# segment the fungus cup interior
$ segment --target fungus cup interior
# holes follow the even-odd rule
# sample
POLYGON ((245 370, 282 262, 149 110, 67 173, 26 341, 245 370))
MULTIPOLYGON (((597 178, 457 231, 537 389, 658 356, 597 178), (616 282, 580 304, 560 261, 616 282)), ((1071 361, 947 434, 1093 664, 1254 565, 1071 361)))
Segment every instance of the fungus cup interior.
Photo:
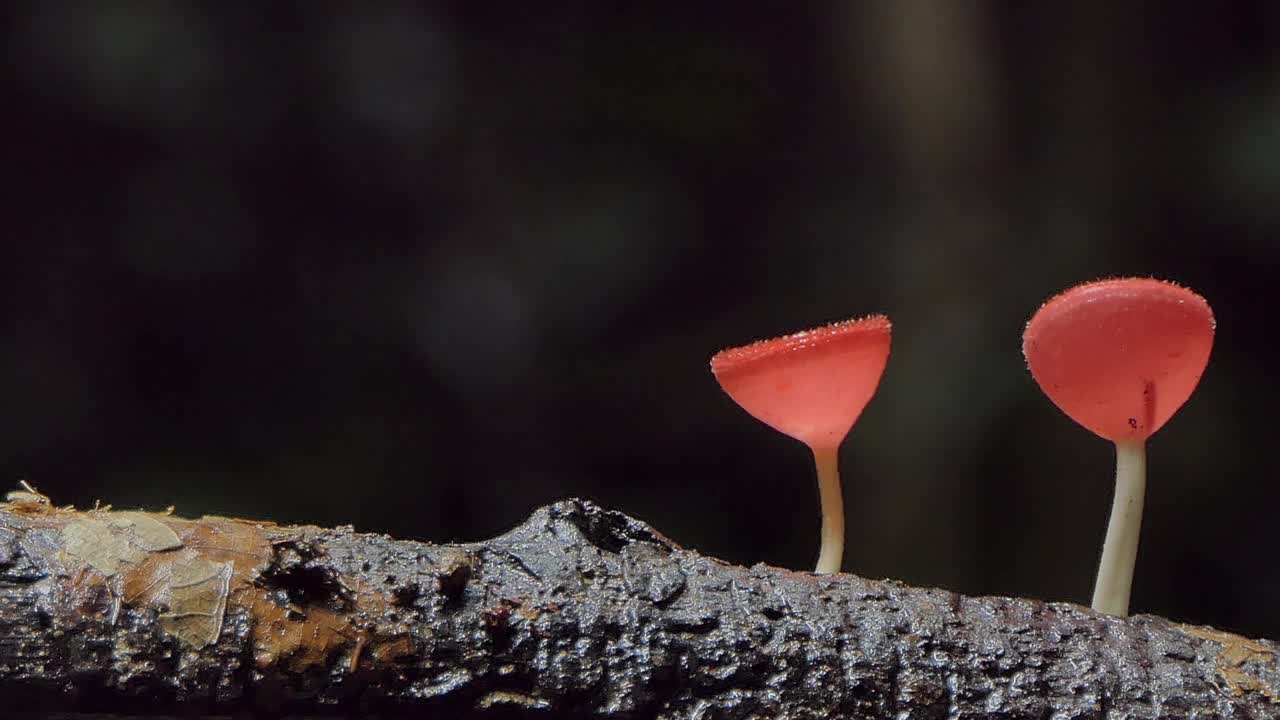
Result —
POLYGON ((821 546, 816 573, 838 573, 842 563, 844 535, 843 501, 837 465, 839 446, 875 392, 886 364, 890 348, 891 326, 887 317, 877 315, 857 320, 851 320, 723 351, 712 357, 711 369, 724 391, 747 412, 778 431, 804 442, 812 450, 818 477, 822 513, 821 546))
POLYGON ((886 365, 890 347, 891 325, 887 317, 878 315, 847 321, 723 351, 712 357, 711 369, 724 391, 747 412, 766 424, 814 448, 834 448, 839 446, 875 392, 886 365))
POLYGON ((1146 441, 1167 422, 1190 397, 1205 370, 1212 347, 1215 327, 1211 308, 1200 295, 1176 285, 1155 279, 1125 278, 1086 283, 1066 291, 1044 304, 1028 323, 1023 336, 1023 352, 1034 379, 1053 403, 1073 420, 1098 435, 1115 443, 1117 460, 1115 492, 1092 599, 1093 609, 1115 615, 1127 615, 1139 540, 1146 481, 1146 441))

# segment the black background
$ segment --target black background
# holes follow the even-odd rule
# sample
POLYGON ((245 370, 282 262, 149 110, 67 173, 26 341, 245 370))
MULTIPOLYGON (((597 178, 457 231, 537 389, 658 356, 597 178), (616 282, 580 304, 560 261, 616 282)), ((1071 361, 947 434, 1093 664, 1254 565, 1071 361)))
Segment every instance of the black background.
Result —
POLYGON ((1126 3, 1102 13, 1084 3, 567 3, 347 4, 122 2, 5 4, 3 261, 0 273, 0 477, 29 479, 60 503, 138 506, 332 524, 435 541, 482 539, 516 524, 537 504, 584 495, 648 520, 679 542, 738 562, 810 567, 817 545, 817 499, 807 450, 745 415, 719 391, 706 366, 715 349, 851 316, 883 311, 895 320, 894 350, 882 386, 844 447, 850 571, 961 591, 1087 602, 1111 497, 1112 448, 1062 416, 1033 385, 1019 352, 1021 326, 1044 298, 1079 281, 1110 275, 1153 275, 1183 282, 1209 298, 1219 319, 1215 352, 1197 395, 1151 442, 1149 496, 1133 608, 1271 637, 1280 636, 1275 423, 1276 280, 1280 265, 1280 17, 1274 3, 1126 3))

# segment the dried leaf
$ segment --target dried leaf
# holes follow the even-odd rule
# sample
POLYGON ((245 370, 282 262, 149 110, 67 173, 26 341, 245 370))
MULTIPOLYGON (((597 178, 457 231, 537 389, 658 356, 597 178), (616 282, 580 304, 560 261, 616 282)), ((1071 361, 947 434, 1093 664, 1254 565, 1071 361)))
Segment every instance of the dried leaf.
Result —
POLYGON ((94 519, 87 518, 69 523, 63 528, 62 535, 64 547, 63 551, 69 558, 88 565, 108 576, 113 576, 119 573, 125 568, 141 561, 145 556, 145 552, 131 545, 125 536, 116 534, 104 523, 94 519))
POLYGON ((199 649, 217 641, 224 617, 233 569, 232 562, 213 563, 198 556, 169 564, 166 604, 171 608, 158 616, 162 629, 195 648, 199 649))
POLYGON ((1237 635, 1209 628, 1183 625, 1179 627, 1185 633, 1217 643, 1222 647, 1216 658, 1217 670, 1233 694, 1242 695, 1248 692, 1259 692, 1274 703, 1280 704, 1280 696, 1273 691, 1270 685, 1251 670, 1251 665, 1274 666, 1277 662, 1276 653, 1270 647, 1237 635))
POLYGON ((167 551, 182 547, 183 543, 176 533, 166 524, 156 519, 152 514, 141 512, 117 512, 109 514, 107 521, 112 527, 126 529, 131 532, 129 542, 142 549, 151 552, 167 551))
POLYGON ((247 588, 270 559, 270 547, 259 530, 251 525, 239 524, 195 522, 167 517, 163 525, 174 533, 182 546, 170 551, 152 553, 135 569, 125 574, 121 587, 124 600, 131 605, 161 607, 160 624, 162 629, 187 644, 199 649, 217 641, 228 604, 233 593, 247 588))
POLYGON ((222 520, 216 521, 194 521, 169 518, 171 525, 186 547, 195 550, 202 556, 214 562, 229 561, 233 563, 234 571, 233 588, 254 581, 271 560, 271 547, 261 527, 247 522, 222 520))

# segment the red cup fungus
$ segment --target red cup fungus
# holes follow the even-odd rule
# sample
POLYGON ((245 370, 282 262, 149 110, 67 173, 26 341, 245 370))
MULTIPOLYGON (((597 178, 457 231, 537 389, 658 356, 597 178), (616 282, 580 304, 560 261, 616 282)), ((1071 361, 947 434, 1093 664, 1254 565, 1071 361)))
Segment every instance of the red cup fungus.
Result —
POLYGON ((890 350, 891 325, 887 317, 876 315, 861 319, 850 320, 722 351, 711 357, 711 370, 724 391, 748 413, 775 429, 806 444, 813 453, 818 477, 822 512, 821 547, 815 572, 824 574, 840 572, 844 542, 843 502, 838 471, 838 448, 874 394, 884 370, 890 350))
POLYGON ((1127 615, 1138 544, 1145 489, 1145 445, 1148 438, 1162 427, 1190 397, 1207 365, 1213 342, 1215 324, 1210 305, 1196 293, 1168 282, 1139 278, 1103 280, 1079 285, 1049 300, 1034 314, 1023 334, 1023 352, 1032 376, 1052 402, 1074 421, 1117 446, 1116 490, 1092 601, 1093 609, 1115 615, 1127 615))

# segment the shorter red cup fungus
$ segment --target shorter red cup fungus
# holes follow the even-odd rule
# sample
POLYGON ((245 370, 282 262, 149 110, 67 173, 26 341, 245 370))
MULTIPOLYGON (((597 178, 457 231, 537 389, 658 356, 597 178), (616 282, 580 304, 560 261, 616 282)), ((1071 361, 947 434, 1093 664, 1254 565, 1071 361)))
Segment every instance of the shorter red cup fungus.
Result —
POLYGON ((1194 391, 1210 357, 1215 327, 1211 306, 1196 293, 1166 281, 1126 277, 1081 284, 1047 301, 1031 319, 1023 335, 1023 351, 1032 376, 1052 402, 1077 423, 1117 445, 1116 489, 1092 601, 1093 609, 1115 615, 1127 615, 1138 546, 1145 489, 1145 442, 1174 415, 1194 391))
POLYGON ((719 352, 711 358, 711 370, 724 391, 747 412, 769 426, 806 444, 813 452, 818 478, 822 513, 821 548, 815 572, 824 574, 840 572, 844 542, 844 512, 838 469, 838 448, 876 391, 890 351, 891 325, 887 317, 876 315, 861 319, 841 322, 719 352))

